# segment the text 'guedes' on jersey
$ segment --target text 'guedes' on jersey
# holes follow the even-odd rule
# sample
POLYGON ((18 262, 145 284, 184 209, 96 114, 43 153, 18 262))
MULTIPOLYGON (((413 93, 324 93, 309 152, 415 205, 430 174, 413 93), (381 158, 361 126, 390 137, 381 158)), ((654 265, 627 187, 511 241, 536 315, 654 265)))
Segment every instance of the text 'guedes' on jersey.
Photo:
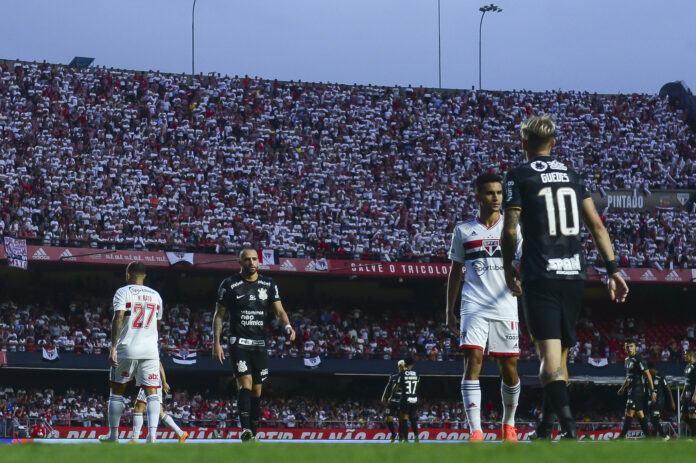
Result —
POLYGON ((128 285, 118 289, 114 296, 113 303, 113 311, 126 311, 124 323, 118 336, 117 353, 119 358, 142 360, 147 359, 159 359, 157 321, 162 319, 162 300, 158 292, 146 286, 140 285, 128 285))
POLYGON ((218 291, 217 302, 225 307, 230 314, 230 336, 237 338, 243 338, 257 340, 265 340, 266 334, 264 325, 273 303, 280 300, 278 287, 272 278, 261 275, 253 282, 246 281, 240 274, 223 279, 218 291))
MULTIPOLYGON (((465 271, 461 302, 461 314, 466 315, 475 313, 484 315, 486 318, 510 321, 518 321, 518 314, 516 298, 510 292, 505 281, 500 240, 503 228, 502 216, 496 223, 489 227, 480 222, 477 218, 471 219, 457 225, 454 230, 448 259, 464 264, 465 271)), ((522 234, 518 226, 518 257, 522 244, 522 234)))
POLYGON ((524 281, 539 279, 585 280, 586 267, 584 254, 581 246, 582 202, 590 196, 580 175, 563 163, 550 157, 544 156, 510 170, 504 181, 504 198, 503 207, 521 209, 520 220, 525 241, 523 245, 521 261, 521 274, 524 281))

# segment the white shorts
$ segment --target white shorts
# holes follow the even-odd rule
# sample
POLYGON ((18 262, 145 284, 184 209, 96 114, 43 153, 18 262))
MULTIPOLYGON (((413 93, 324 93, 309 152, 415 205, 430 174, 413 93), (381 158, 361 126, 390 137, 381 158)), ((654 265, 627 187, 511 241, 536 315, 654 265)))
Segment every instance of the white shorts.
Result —
MULTIPOLYGON (((147 396, 145 392, 145 387, 140 387, 136 401, 136 402, 147 403, 147 396)), ((164 403, 163 402, 162 387, 157 388, 157 394, 160 404, 164 403)))
POLYGON ((489 355, 494 356, 519 356, 519 322, 515 321, 506 321, 486 318, 476 314, 468 314, 462 316, 460 322, 460 350, 466 348, 478 349, 484 351, 487 349, 489 355))
POLYGON ((124 384, 129 382, 135 378, 136 380, 136 386, 160 387, 160 382, 159 359, 146 359, 142 360, 118 358, 118 368, 111 367, 110 372, 110 381, 115 383, 124 384))

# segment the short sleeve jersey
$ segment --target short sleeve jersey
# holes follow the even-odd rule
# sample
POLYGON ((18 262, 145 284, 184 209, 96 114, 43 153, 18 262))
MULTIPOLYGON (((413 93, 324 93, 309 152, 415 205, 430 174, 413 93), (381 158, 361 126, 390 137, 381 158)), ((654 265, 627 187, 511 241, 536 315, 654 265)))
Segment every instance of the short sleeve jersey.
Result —
POLYGON ((403 402, 414 404, 418 402, 417 391, 418 384, 420 379, 418 373, 414 370, 404 370, 399 373, 398 378, 399 390, 401 390, 401 397, 403 402))
POLYGON ((504 197, 503 208, 508 209, 515 208, 521 210, 520 218, 522 233, 525 238, 523 246, 521 262, 521 272, 523 281, 542 279, 554 279, 581 280, 586 278, 586 264, 581 244, 582 202, 590 196, 580 175, 563 163, 550 157, 540 157, 533 161, 517 167, 508 172, 504 181, 504 197))
POLYGON ((255 340, 266 340, 265 322, 270 312, 273 303, 280 300, 279 291, 274 279, 259 274, 256 281, 250 282, 244 279, 240 273, 224 279, 218 290, 217 301, 221 305, 225 306, 230 315, 230 336, 236 338, 243 338, 255 340))
MULTIPOLYGON (((394 385, 398 383, 399 378, 399 374, 395 373, 389 377, 389 380, 387 386, 387 391, 393 390, 394 385)), ((390 402, 395 403, 399 403, 401 398, 401 392, 402 394, 401 388, 391 395, 390 402)))
POLYGON ((669 387, 664 377, 658 374, 653 377, 653 383, 656 393, 656 402, 661 405, 667 403, 667 394, 671 394, 669 387))
POLYGON ((118 358, 141 360, 159 359, 157 321, 162 319, 162 300, 158 292, 146 286, 140 285, 128 285, 117 289, 113 299, 113 312, 125 311, 124 323, 119 334, 116 349, 118 358))
POLYGON ((643 359, 637 355, 633 357, 626 357, 625 362, 626 374, 626 378, 630 387, 634 387, 643 384, 644 373, 647 369, 647 365, 643 359))
POLYGON ((692 394, 696 385, 696 364, 687 364, 685 368, 685 390, 692 394))
MULTIPOLYGON (((461 316, 479 314, 491 319, 510 321, 518 321, 517 301, 508 288, 505 280, 500 242, 502 231, 502 218, 489 227, 480 222, 478 218, 473 218, 457 225, 453 232, 449 255, 450 260, 464 264, 464 282, 462 290, 461 307, 461 316)), ((521 250, 522 242, 522 234, 518 226, 518 255, 521 250)))

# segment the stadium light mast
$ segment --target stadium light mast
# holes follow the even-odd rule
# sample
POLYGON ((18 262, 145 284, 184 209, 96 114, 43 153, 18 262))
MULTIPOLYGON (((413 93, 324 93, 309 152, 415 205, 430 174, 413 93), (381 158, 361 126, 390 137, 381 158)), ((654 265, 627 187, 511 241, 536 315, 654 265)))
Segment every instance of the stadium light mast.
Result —
POLYGON ((441 13, 441 0, 438 0, 437 4, 438 8, 438 87, 442 89, 441 76, 441 13))
POLYGON ((482 87, 481 70, 481 55, 482 31, 482 25, 483 19, 487 11, 488 12, 497 13, 502 12, 502 8, 499 7, 491 3, 491 4, 484 6, 480 7, 479 9, 482 13, 480 21, 479 36, 479 91, 482 87))
POLYGON ((192 76, 195 75, 195 13, 196 1, 198 0, 194 0, 193 2, 192 11, 192 23, 191 25, 192 31, 192 76))

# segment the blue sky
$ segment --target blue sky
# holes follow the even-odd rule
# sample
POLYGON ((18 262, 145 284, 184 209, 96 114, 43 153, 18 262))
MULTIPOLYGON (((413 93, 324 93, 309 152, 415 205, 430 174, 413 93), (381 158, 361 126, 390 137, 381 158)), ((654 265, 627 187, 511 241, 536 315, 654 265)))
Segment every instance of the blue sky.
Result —
MULTIPOLYGON (((346 2, 327 0, 259 0, 243 2, 232 0, 196 0, 196 71, 295 80, 390 85, 438 86, 437 0, 353 0, 346 2)), ((657 92, 668 81, 683 80, 692 87, 696 86, 696 2, 688 0, 502 0, 495 3, 505 11, 486 15, 483 25, 483 88, 499 90, 526 89, 537 91, 557 89, 597 91, 603 93, 657 92)), ((95 64, 139 70, 156 69, 169 72, 191 72, 191 0, 3 0, 3 26, 0 30, 0 58, 67 63, 75 55, 96 57, 95 64)), ((478 84, 478 57, 479 7, 491 1, 441 0, 442 87, 467 88, 478 84)))

